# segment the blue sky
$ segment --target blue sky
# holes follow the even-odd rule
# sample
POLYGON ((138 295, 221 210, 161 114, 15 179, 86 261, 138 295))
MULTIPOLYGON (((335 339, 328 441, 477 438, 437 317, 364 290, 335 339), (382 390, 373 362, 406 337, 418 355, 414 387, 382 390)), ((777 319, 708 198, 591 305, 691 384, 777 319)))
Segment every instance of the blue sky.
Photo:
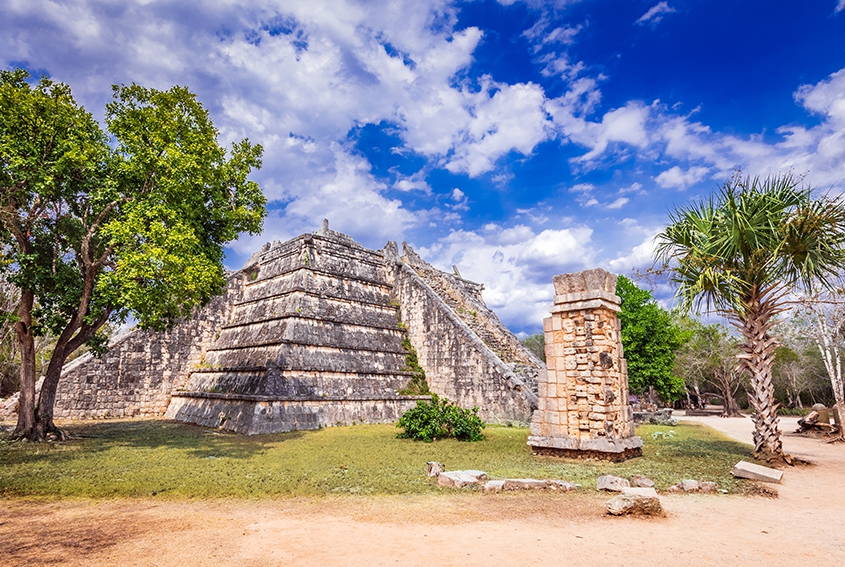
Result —
POLYGON ((264 233, 232 244, 226 260, 233 269, 266 240, 285 239, 316 229, 323 217, 367 246, 379 249, 388 239, 411 242, 431 263, 446 269, 456 263, 465 277, 486 283, 485 300, 515 332, 536 332, 552 300, 552 275, 598 266, 623 274, 650 266, 654 235, 665 225, 669 209, 709 194, 737 168, 756 176, 792 170, 820 190, 845 191, 845 0, 776 1, 694 0, 424 1, 272 0, 199 2, 156 0, 2 0, 0 7, 0 66, 25 68, 70 83, 79 102, 100 118, 112 84, 136 82, 150 87, 189 86, 210 111, 224 143, 246 137, 265 146, 264 168, 255 175, 271 202, 264 233))

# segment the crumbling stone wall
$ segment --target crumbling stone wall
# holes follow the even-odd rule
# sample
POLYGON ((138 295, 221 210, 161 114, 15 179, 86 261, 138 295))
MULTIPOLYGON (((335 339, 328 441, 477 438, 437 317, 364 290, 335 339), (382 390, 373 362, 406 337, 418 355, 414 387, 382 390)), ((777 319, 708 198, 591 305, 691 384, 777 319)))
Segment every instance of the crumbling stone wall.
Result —
POLYGON ((102 360, 87 354, 65 366, 57 393, 54 417, 69 419, 163 415, 170 401, 172 392, 184 386, 190 369, 199 364, 208 346, 224 324, 228 322, 233 305, 241 293, 243 273, 236 272, 228 276, 228 286, 224 293, 196 312, 192 318, 176 325, 173 329, 161 333, 137 330, 130 332, 114 341, 102 360))
POLYGON ((555 298, 551 317, 543 320, 546 343, 547 374, 539 383, 538 407, 531 424, 531 435, 528 442, 536 452, 565 456, 585 456, 620 460, 641 454, 642 439, 634 436, 633 413, 628 401, 627 367, 623 355, 618 314, 620 299, 615 295, 616 277, 600 268, 572 274, 565 274, 554 277, 555 298))

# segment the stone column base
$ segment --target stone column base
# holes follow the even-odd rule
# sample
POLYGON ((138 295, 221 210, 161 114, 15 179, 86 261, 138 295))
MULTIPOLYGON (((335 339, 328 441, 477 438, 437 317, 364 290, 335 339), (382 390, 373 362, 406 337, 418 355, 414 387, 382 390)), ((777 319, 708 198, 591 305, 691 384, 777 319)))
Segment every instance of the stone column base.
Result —
POLYGON ((601 438, 580 440, 568 437, 553 437, 529 436, 528 443, 534 454, 567 458, 606 460, 614 462, 619 462, 632 458, 642 456, 642 439, 637 436, 621 439, 613 439, 601 438))

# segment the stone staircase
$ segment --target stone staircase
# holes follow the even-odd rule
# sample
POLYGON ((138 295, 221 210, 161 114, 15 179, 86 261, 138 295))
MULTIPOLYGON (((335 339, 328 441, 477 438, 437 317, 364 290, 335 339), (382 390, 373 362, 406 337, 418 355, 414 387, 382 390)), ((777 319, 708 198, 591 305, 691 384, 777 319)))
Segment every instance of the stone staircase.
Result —
POLYGON ((363 248, 348 237, 325 227, 313 235, 307 234, 286 243, 274 243, 253 256, 244 270, 245 280, 242 299, 234 304, 231 321, 222 327, 218 337, 207 349, 201 362, 192 371, 183 392, 176 392, 166 415, 183 420, 253 432, 286 430, 285 420, 294 429, 303 425, 344 423, 349 421, 392 422, 418 398, 398 395, 413 375, 404 369, 407 352, 403 346, 404 331, 399 325, 397 305, 392 304, 381 253, 363 248), (359 402, 358 420, 324 411, 333 402, 359 402), (263 404, 256 417, 254 404, 263 404))
POLYGON ((457 274, 451 274, 438 270, 422 259, 408 244, 403 242, 403 259, 420 277, 489 348, 528 386, 533 393, 537 393, 538 368, 544 367, 544 363, 517 339, 487 306, 482 297, 483 285, 462 278, 457 274))

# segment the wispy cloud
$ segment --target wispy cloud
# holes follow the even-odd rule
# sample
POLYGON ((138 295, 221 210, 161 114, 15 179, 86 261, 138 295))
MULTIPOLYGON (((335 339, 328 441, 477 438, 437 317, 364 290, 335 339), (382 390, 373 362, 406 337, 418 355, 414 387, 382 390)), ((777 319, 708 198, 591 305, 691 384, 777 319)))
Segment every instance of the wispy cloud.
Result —
POLYGON ((835 8, 834 13, 838 13, 844 9, 845 9, 845 0, 839 0, 837 5, 835 8))
MULTIPOLYGON (((661 1, 650 9, 635 22, 638 24, 643 25, 647 23, 655 24, 661 21, 666 14, 678 12, 677 10, 669 6, 667 1, 661 1)), ((845 2, 845 0, 841 1, 845 2)))

